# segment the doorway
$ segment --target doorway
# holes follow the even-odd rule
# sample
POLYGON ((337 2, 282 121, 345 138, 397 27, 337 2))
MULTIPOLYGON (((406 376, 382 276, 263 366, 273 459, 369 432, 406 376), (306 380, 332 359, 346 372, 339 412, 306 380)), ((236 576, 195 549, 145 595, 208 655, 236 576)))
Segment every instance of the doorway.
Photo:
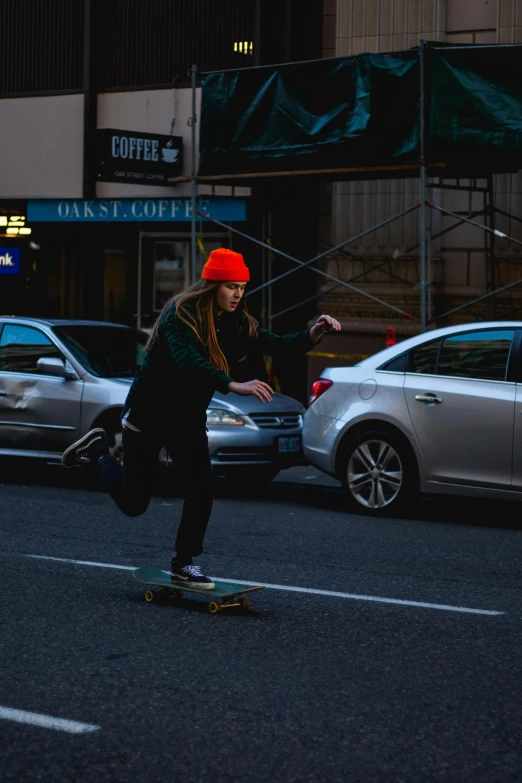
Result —
POLYGON ((120 250, 105 250, 104 255, 104 320, 107 321, 121 323, 126 323, 127 315, 127 303, 126 299, 127 291, 127 256, 125 252, 120 250))
MULTIPOLYGON (((185 290, 190 285, 191 253, 191 234, 147 234, 141 233, 138 264, 138 304, 136 318, 136 327, 146 331, 150 330, 161 311, 169 299, 185 290)), ((229 246, 229 236, 225 234, 203 235, 198 244, 200 263, 204 263, 213 249, 229 246)))

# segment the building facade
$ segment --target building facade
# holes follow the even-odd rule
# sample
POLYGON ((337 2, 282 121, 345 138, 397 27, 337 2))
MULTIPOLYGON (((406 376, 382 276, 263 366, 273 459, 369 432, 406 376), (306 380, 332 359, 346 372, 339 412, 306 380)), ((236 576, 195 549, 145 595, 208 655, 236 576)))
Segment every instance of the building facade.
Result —
MULTIPOLYGON (((19 262, 15 268, 0 267, 0 312, 52 317, 97 318, 149 327, 168 297, 187 285, 215 246, 233 246, 248 253, 254 281, 260 280, 259 254, 226 229, 197 217, 196 258, 192 261, 191 184, 172 184, 168 179, 192 174, 192 126, 195 119, 195 151, 197 156, 200 89, 198 85, 192 106, 191 71, 195 65, 197 86, 202 72, 301 58, 303 42, 294 0, 56 0, 4 1, 0 7, 0 258, 14 250, 19 262)), ((258 206, 250 188, 199 186, 197 193, 196 210, 251 233, 256 233, 258 206)), ((321 56, 321 25, 314 32, 316 58, 321 56)), ((315 20, 322 20, 322 4, 314 3, 315 20)))
MULTIPOLYGON (((167 298, 188 284, 191 273, 191 187, 168 184, 168 174, 191 174, 192 108, 189 69, 240 67, 254 62, 255 2, 146 1, 52 0, 44 4, 31 0, 21 5, 7 0, 0 9, 0 48, 2 61, 0 91, 0 246, 20 250, 19 273, 0 276, 0 309, 4 312, 57 317, 98 318, 148 327, 167 298)), ((246 222, 249 191, 200 188, 197 206, 228 222, 246 222)), ((231 244, 230 233, 199 220, 198 266, 212 247, 231 244)))
MULTIPOLYGON (((198 244, 193 258, 190 183, 168 183, 169 172, 189 177, 192 171, 192 120, 194 114, 197 153, 200 89, 193 108, 190 69, 196 64, 198 83, 202 72, 375 52, 387 52, 417 46, 421 39, 461 45, 522 42, 522 2, 518 0, 53 0, 3 0, 0 11, 0 312, 54 317, 101 318, 149 328, 167 297, 186 285, 214 246, 227 245, 246 253, 255 285, 267 279, 266 253, 232 231, 197 217, 198 244)), ((413 206, 419 199, 419 181, 414 179, 291 185, 282 178, 275 188, 198 185, 197 209, 246 234, 265 239, 290 255, 305 260, 413 206)), ((502 237, 490 242, 481 231, 465 223, 438 237, 456 221, 433 212, 428 316, 434 325, 478 317, 516 317, 522 292, 515 286, 502 295, 438 321, 444 313, 518 279, 521 256, 519 246, 502 237)), ((250 299, 253 312, 277 331, 291 331, 319 312, 330 312, 342 320, 343 335, 326 337, 310 365, 310 378, 327 363, 353 363, 356 357, 384 347, 386 328, 393 325, 399 338, 418 331, 418 324, 350 290, 332 287, 303 272, 250 299)), ((404 311, 419 314, 419 235, 418 212, 376 230, 325 261, 323 269, 404 311)), ((490 181, 460 182, 459 189, 444 189, 431 182, 430 200, 458 214, 485 221, 484 211, 493 201, 505 214, 496 215, 496 227, 506 234, 522 240, 519 221, 522 181, 518 174, 494 174, 490 181)), ((289 393, 296 393, 299 372, 294 367, 281 369, 289 393)), ((270 270, 273 276, 289 267, 275 256, 270 270)))
MULTIPOLYGON (((323 57, 349 56, 365 52, 391 52, 418 46, 421 39, 458 45, 522 43, 522 3, 517 0, 324 0, 323 57)), ((520 278, 521 247, 504 238, 495 238, 493 246, 486 233, 465 223, 437 238, 438 234, 456 224, 456 219, 432 211, 431 278, 428 315, 434 326, 483 318, 518 317, 522 301, 522 289, 517 287, 439 320, 439 316, 520 278)), ((328 271, 407 312, 419 315, 419 215, 417 211, 371 233, 330 258, 325 266, 328 271)), ((333 247, 419 202, 419 179, 395 179, 358 182, 341 182, 321 187, 320 237, 323 249, 329 242, 333 247)), ((320 309, 335 313, 343 323, 344 335, 335 342, 330 341, 330 350, 338 352, 372 352, 383 347, 386 328, 393 325, 399 338, 418 332, 418 324, 352 292, 323 285, 319 289, 320 309)), ((448 183, 461 189, 438 188, 436 179, 431 184, 429 200, 456 213, 485 224, 487 218, 479 213, 493 203, 507 214, 496 214, 496 229, 520 241, 522 237, 520 222, 522 187, 521 174, 493 174, 490 180, 464 181, 448 183)))

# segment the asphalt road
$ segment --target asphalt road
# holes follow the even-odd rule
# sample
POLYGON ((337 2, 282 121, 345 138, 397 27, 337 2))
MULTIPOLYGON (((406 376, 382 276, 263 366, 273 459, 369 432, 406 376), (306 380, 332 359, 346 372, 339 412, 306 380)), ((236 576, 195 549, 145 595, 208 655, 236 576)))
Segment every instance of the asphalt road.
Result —
POLYGON ((60 469, 30 476, 6 469, 0 473, 1 578, 0 781, 122 781, 187 783, 412 781, 499 782, 522 780, 521 593, 522 538, 519 505, 424 500, 407 519, 378 519, 346 514, 340 487, 311 468, 298 468, 252 498, 242 492, 219 492, 201 563, 210 575, 273 585, 251 595, 249 615, 208 614, 205 602, 194 598, 176 606, 145 603, 143 587, 131 577, 134 566, 168 567, 181 500, 161 490, 144 517, 129 520, 117 511, 108 498, 60 469))

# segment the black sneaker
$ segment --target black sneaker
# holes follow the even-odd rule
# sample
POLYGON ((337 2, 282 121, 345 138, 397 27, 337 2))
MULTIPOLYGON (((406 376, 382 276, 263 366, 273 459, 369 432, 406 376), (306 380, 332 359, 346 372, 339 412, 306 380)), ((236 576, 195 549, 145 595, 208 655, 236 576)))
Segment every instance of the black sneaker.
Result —
POLYGON ((215 585, 210 578, 203 575, 199 566, 192 564, 181 566, 177 565, 174 559, 172 560, 171 567, 171 581, 176 584, 194 588, 209 590, 214 589, 215 585))
POLYGON ((77 465, 84 465, 95 464, 101 456, 110 454, 107 438, 104 430, 100 428, 96 428, 91 430, 65 450, 61 459, 61 464, 66 468, 71 468, 77 465))

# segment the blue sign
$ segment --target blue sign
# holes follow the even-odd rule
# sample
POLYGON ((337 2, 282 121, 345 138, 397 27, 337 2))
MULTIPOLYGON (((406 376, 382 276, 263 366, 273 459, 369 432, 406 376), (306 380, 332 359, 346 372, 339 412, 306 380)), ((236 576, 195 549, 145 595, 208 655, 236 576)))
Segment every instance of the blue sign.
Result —
MULTIPOLYGON (((159 198, 143 199, 71 199, 27 200, 27 222, 89 222, 93 223, 116 222, 191 222, 191 198, 159 198)), ((224 198, 199 198, 196 202, 196 211, 202 213, 222 222, 246 222, 246 203, 244 199, 224 198)))
POLYGON ((0 275, 14 275, 20 273, 20 258, 21 260, 20 248, 16 248, 10 247, 11 248, 0 247, 0 275))

